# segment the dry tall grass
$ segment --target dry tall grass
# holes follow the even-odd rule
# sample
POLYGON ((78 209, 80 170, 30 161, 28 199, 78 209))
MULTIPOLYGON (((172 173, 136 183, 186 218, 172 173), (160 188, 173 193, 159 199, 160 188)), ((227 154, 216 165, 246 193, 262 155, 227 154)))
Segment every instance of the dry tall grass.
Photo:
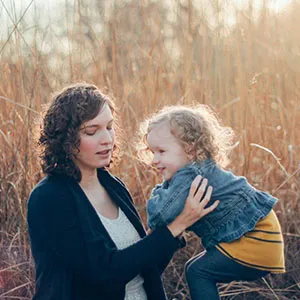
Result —
MULTIPOLYGON (((138 1, 112 1, 80 0, 72 2, 61 2, 53 15, 47 13, 47 7, 37 7, 33 1, 28 1, 19 14, 15 9, 13 0, 0 0, 0 18, 8 17, 7 35, 0 35, 0 245, 0 299, 29 299, 32 294, 34 275, 26 228, 26 200, 31 189, 41 176, 32 138, 35 118, 51 92, 71 82, 82 81, 92 82, 116 97, 126 138, 123 160, 113 171, 125 181, 133 195, 137 205, 144 216, 145 201, 153 185, 160 180, 152 170, 135 161, 131 140, 139 122, 149 113, 166 104, 177 103, 205 103, 214 106, 226 124, 236 129, 237 141, 230 167, 235 173, 247 176, 250 182, 259 188, 269 191, 279 199, 276 211, 282 224, 286 245, 287 273, 283 275, 273 275, 254 283, 235 283, 220 286, 223 299, 300 299, 300 193, 300 35, 299 28, 300 6, 298 1, 293 1, 284 12, 277 13, 269 9, 267 0, 258 13, 251 4, 233 12, 237 23, 229 29, 226 22, 229 1, 152 1, 148 0, 138 1)), ((188 238, 189 246, 177 253, 163 276, 169 297, 173 299, 189 299, 182 270, 185 261, 200 250, 199 241, 192 234, 188 238)))

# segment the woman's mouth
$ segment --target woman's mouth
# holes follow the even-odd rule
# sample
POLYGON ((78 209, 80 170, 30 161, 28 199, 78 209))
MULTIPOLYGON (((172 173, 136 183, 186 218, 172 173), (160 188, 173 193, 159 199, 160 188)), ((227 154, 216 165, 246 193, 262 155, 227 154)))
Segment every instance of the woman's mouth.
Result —
POLYGON ((95 154, 102 156, 107 156, 111 153, 111 149, 107 149, 107 150, 100 151, 95 154))

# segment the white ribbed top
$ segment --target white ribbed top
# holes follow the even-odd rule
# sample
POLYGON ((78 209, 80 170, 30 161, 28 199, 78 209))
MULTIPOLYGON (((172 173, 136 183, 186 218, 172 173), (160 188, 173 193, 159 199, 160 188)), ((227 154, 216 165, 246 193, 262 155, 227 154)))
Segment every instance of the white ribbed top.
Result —
MULTIPOLYGON (((110 219, 105 217, 98 213, 99 216, 104 226, 119 250, 126 248, 140 240, 140 236, 132 224, 128 219, 122 210, 119 207, 118 212, 118 217, 115 219, 110 219)), ((139 275, 138 275, 126 284, 125 293, 125 300, 147 300, 147 296, 143 286, 144 279, 139 275)))

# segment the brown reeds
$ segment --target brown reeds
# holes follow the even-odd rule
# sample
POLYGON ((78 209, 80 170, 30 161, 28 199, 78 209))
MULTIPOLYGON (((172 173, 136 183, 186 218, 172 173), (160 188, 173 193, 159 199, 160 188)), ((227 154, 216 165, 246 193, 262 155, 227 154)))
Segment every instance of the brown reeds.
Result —
MULTIPOLYGON (((236 174, 245 175, 254 186, 269 191, 280 199, 275 209, 283 227, 286 249, 287 273, 283 275, 273 275, 254 283, 238 282, 220 285, 221 296, 225 299, 300 299, 300 210, 299 206, 300 192, 300 34, 298 28, 300 9, 298 1, 293 1, 282 11, 275 11, 269 8, 270 1, 266 1, 258 11, 251 2, 242 8, 235 7, 232 1, 231 11, 235 21, 230 28, 228 24, 230 1, 150 1, 107 1, 85 0, 59 2, 54 9, 49 1, 43 7, 31 0, 19 10, 16 2, 0 0, 0 19, 7 20, 0 36, 0 243, 0 299, 30 299, 33 291, 34 274, 26 227, 26 202, 31 189, 41 176, 33 139, 36 118, 51 92, 70 82, 83 81, 95 83, 105 92, 113 94, 116 98, 127 142, 122 161, 113 171, 126 182, 143 217, 145 216, 145 202, 154 184, 160 181, 153 170, 137 161, 132 146, 133 137, 139 123, 145 116, 166 104, 206 103, 213 106, 225 123, 235 129, 237 137, 230 167, 236 174)), ((164 282, 170 299, 190 299, 183 272, 183 266, 187 259, 201 250, 200 242, 191 234, 187 234, 188 246, 176 254, 164 274, 164 282)))

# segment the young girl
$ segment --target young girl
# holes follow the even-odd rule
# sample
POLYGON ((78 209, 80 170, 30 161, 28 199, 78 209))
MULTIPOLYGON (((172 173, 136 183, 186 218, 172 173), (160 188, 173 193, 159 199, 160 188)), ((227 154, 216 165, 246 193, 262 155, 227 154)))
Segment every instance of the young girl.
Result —
POLYGON ((163 183, 158 185, 154 188, 147 204, 148 224, 151 229, 157 228, 172 221, 182 210, 189 191, 190 183, 197 174, 208 180, 213 189, 212 196, 208 206, 217 199, 221 202, 214 211, 197 222, 189 228, 201 238, 206 251, 188 261, 185 268, 186 276, 192 299, 206 299, 210 300, 219 299, 216 283, 237 280, 254 280, 270 273, 283 273, 285 269, 282 232, 277 217, 272 209, 277 199, 266 193, 257 190, 248 183, 244 177, 239 177, 221 168, 228 162, 228 153, 232 147, 233 135, 232 129, 221 125, 214 113, 207 106, 199 105, 191 108, 180 106, 166 107, 144 122, 141 128, 144 142, 152 153, 152 163, 160 172, 164 179, 163 183))

